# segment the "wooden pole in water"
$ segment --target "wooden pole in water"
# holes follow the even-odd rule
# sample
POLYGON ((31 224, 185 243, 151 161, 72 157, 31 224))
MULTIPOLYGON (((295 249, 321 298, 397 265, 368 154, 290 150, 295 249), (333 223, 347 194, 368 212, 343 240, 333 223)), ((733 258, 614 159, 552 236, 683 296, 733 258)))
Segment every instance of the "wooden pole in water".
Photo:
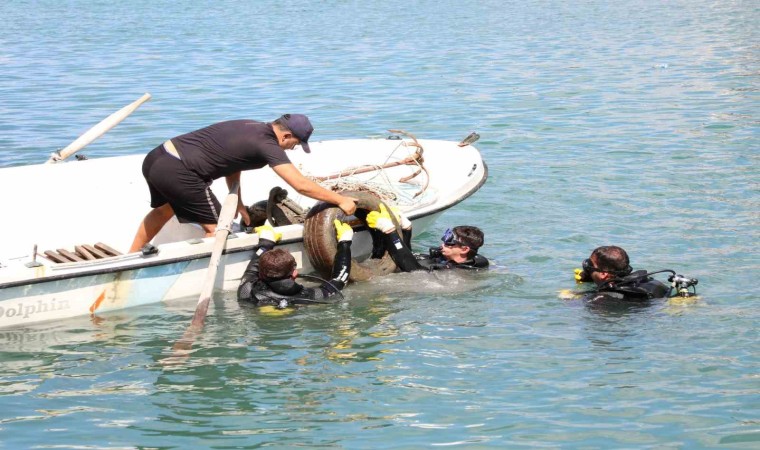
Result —
POLYGON ((179 341, 172 348, 176 351, 181 350, 186 351, 190 350, 196 336, 203 328, 209 305, 212 296, 221 257, 226 244, 227 238, 231 231, 231 225, 237 211, 239 182, 235 182, 231 188, 222 206, 217 225, 214 245, 194 315, 190 324, 179 341))

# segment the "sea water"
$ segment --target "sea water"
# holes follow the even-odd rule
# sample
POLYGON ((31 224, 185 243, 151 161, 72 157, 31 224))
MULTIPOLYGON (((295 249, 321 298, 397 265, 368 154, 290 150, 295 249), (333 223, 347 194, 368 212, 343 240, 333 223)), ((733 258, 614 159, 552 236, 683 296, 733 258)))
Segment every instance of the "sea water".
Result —
MULTIPOLYGON (((315 125, 314 139, 384 137, 395 127, 421 138, 459 140, 474 130, 491 176, 477 194, 443 214, 431 231, 415 237, 418 251, 435 244, 444 228, 459 224, 478 224, 487 234, 483 254, 494 260, 495 270, 478 274, 401 274, 346 288, 345 301, 278 314, 237 305, 232 292, 218 298, 190 357, 178 364, 163 364, 190 319, 195 302, 146 307, 19 330, 0 330, 0 448, 519 448, 757 448, 760 443, 758 356, 758 114, 760 7, 752 1, 403 1, 366 2, 356 1, 3 1, 0 5, 0 167, 39 163, 115 110, 149 91, 154 98, 82 152, 89 158, 144 153, 170 137, 228 118, 271 120, 288 111, 309 114, 315 125), (657 302, 636 308, 595 308, 561 297, 560 290, 574 289, 573 270, 596 246, 613 244, 627 248, 635 268, 670 269, 699 279, 697 302, 657 302)), ((14 232, 13 211, 4 211, 2 233, 14 232)), ((44 180, 31 180, 11 196, 29 189, 47 189, 44 180)), ((45 217, 42 204, 39 219, 54 224, 63 217, 45 217)))

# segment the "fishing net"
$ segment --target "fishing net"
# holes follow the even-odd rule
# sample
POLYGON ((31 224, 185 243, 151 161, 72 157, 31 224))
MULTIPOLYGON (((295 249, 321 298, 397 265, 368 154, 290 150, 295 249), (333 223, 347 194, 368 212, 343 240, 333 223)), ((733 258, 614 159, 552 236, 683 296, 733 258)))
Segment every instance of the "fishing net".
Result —
POLYGON ((403 209, 412 209, 435 201, 435 195, 429 188, 429 174, 424 166, 423 149, 414 137, 409 134, 399 130, 390 131, 409 136, 411 140, 399 140, 397 146, 388 154, 383 163, 375 165, 363 165, 347 168, 339 173, 331 175, 318 177, 304 174, 309 178, 326 188, 335 191, 365 191, 372 192, 383 200, 397 205, 403 209), (399 167, 408 167, 410 173, 399 178, 399 167))

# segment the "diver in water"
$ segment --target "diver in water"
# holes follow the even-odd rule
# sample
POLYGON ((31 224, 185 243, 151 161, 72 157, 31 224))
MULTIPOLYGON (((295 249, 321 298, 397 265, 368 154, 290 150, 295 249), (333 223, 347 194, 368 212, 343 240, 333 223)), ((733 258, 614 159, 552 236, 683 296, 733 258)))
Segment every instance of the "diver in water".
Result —
POLYGON ((282 233, 275 233, 271 225, 266 224, 254 229, 259 235, 259 243, 254 249, 254 253, 242 277, 237 294, 238 300, 254 302, 258 306, 271 305, 281 309, 292 305, 320 303, 330 303, 328 299, 339 294, 349 279, 351 263, 351 245, 354 231, 348 224, 335 220, 336 235, 338 240, 337 252, 334 259, 331 280, 324 280, 319 288, 306 287, 294 281, 298 275, 296 260, 287 250, 273 248, 276 242, 280 240, 282 233))
MULTIPOLYGON (((371 211, 366 218, 367 224, 373 229, 383 234, 381 240, 383 244, 382 251, 387 250, 399 269, 404 272, 426 270, 467 269, 471 270, 488 268, 489 263, 488 259, 478 254, 478 250, 484 244, 484 234, 479 228, 472 226, 459 226, 447 230, 441 238, 442 242, 441 247, 431 247, 428 254, 412 254, 411 249, 412 225, 411 221, 394 208, 393 212, 401 228, 403 237, 399 235, 390 213, 382 203, 379 211, 371 211)), ((377 255, 379 249, 373 249, 373 256, 377 255)))
POLYGON ((620 247, 614 246, 603 246, 594 249, 590 256, 582 262, 582 269, 575 269, 575 279, 577 283, 593 281, 596 285, 596 289, 586 294, 585 298, 589 301, 594 302, 609 300, 617 300, 629 302, 645 302, 653 299, 670 297, 675 288, 677 296, 686 297, 696 294, 695 287, 699 280, 678 275, 673 270, 663 270, 652 272, 644 270, 633 271, 626 251, 620 247), (669 279, 671 287, 653 278, 653 274, 671 272, 669 279), (693 292, 688 289, 692 288, 693 292))

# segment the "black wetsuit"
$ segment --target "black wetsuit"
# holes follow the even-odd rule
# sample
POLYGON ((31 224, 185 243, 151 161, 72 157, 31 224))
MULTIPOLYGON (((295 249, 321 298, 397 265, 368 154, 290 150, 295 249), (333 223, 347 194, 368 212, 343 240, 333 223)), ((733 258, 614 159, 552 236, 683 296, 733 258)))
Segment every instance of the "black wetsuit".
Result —
MULTIPOLYGON (((441 255, 439 248, 431 248, 428 255, 412 253, 410 249, 411 239, 411 230, 403 230, 403 240, 395 230, 389 234, 383 234, 382 238, 383 246, 383 250, 387 250, 399 269, 404 272, 418 271, 423 270, 428 271, 454 269, 467 269, 472 270, 488 268, 489 262, 487 258, 476 254, 472 259, 459 263, 448 260, 441 255)), ((373 256, 377 254, 377 250, 373 250, 373 256)))
POLYGON ((259 260, 261 255, 274 247, 275 243, 269 240, 263 239, 254 249, 253 256, 244 273, 237 293, 238 301, 249 301, 261 306, 266 305, 272 305, 282 308, 295 304, 326 303, 325 300, 337 294, 346 284, 350 274, 351 260, 351 241, 339 242, 333 266, 331 280, 324 282, 319 288, 308 288, 296 282, 289 276, 283 279, 266 281, 259 278, 259 260))
POLYGON ((599 286, 595 291, 591 292, 585 296, 586 300, 592 302, 618 301, 642 303, 653 299, 669 297, 673 289, 663 283, 649 276, 646 270, 638 270, 624 277, 613 279, 599 286))

